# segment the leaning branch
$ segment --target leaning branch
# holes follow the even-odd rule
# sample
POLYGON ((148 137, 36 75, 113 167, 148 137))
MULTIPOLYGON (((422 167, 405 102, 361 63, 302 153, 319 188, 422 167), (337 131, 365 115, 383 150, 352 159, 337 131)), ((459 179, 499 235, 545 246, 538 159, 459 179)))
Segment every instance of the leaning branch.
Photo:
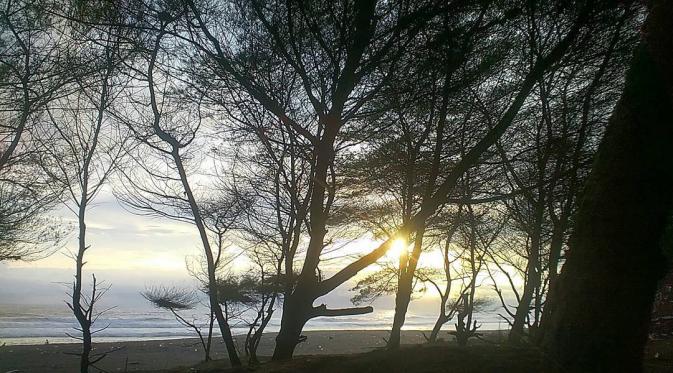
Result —
MULTIPOLYGON (((403 225, 393 237, 410 234, 416 231, 419 222, 423 221, 436 212, 438 208, 447 202, 450 194, 463 174, 478 161, 482 154, 490 148, 505 132, 510 126, 538 80, 543 76, 546 70, 561 59, 577 37, 581 29, 587 21, 589 9, 585 8, 582 14, 564 39, 559 42, 546 57, 538 59, 523 81, 519 90, 512 103, 496 125, 489 130, 486 134, 459 162, 433 195, 423 201, 421 209, 407 224, 403 225)), ((321 282, 317 288, 317 295, 321 296, 330 292, 384 255, 392 244, 392 237, 371 252, 348 265, 331 277, 321 282)))

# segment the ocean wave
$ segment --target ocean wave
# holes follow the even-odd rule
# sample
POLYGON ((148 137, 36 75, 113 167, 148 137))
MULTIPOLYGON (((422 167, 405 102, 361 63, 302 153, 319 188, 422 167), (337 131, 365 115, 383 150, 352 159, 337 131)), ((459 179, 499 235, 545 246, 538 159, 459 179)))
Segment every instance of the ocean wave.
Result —
MULTIPOLYGON (((149 310, 136 312, 125 310, 112 310, 100 317, 93 329, 105 328, 94 335, 94 339, 100 342, 184 338, 195 337, 194 333, 177 322, 171 314, 155 310, 149 310)), ((27 344, 44 343, 48 338, 52 343, 75 342, 78 341, 67 337, 67 333, 76 334, 77 323, 73 316, 43 308, 39 312, 30 310, 20 315, 13 313, 0 313, 0 343, 17 344, 27 344)), ((305 327, 306 330, 348 330, 359 329, 382 330, 390 328, 393 315, 392 310, 379 310, 373 314, 341 317, 320 317, 310 320, 305 327)), ((431 314, 408 313, 403 329, 431 329, 437 317, 431 314)), ((492 314, 475 314, 475 318, 482 326, 482 330, 492 330, 507 326, 503 320, 492 314)), ((247 333, 247 327, 243 322, 232 323, 232 332, 237 335, 247 333)), ((280 325, 279 312, 271 321, 265 331, 276 332, 280 325)), ((446 325, 445 329, 453 329, 453 320, 446 325)), ((194 310, 193 314, 197 316, 205 313, 194 310)), ((201 317, 204 327, 208 317, 201 317)))

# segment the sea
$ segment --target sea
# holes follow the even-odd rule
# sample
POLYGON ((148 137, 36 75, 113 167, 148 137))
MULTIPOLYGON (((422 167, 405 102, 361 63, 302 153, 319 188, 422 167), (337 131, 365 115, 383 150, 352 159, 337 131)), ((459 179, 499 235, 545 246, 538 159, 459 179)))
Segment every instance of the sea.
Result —
MULTIPOLYGON (((56 343, 80 343, 68 334, 76 336, 78 332, 76 319, 65 305, 40 306, 32 305, 0 305, 0 345, 26 345, 56 343)), ((94 341, 107 342, 194 338, 194 332, 178 323, 171 313, 160 309, 146 308, 113 308, 99 316, 94 325, 94 330, 100 330, 94 334, 94 341)), ((340 317, 321 317, 310 320, 304 330, 386 330, 390 328, 393 316, 393 309, 376 309, 373 313, 363 315, 340 317)), ((430 330, 435 323, 436 315, 431 312, 415 312, 411 310, 407 315, 404 330, 430 330)), ((475 318, 481 326, 481 330, 499 330, 507 327, 507 323, 495 312, 480 312, 475 314, 475 318)), ((205 326, 207 319, 205 310, 194 309, 183 313, 186 318, 205 326)), ((247 327, 244 321, 233 321, 232 332, 237 335, 247 333, 247 327)), ((266 330, 268 332, 278 331, 280 323, 280 311, 277 311, 266 330)), ((443 330, 454 330, 453 320, 444 326, 443 330)), ((243 314, 243 319, 252 315, 243 314)))

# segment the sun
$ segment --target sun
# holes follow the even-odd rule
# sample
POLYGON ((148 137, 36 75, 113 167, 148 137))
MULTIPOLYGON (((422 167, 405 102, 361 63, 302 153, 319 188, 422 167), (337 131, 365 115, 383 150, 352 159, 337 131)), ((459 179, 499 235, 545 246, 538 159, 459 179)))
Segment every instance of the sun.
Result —
POLYGON ((391 260, 397 260, 403 255, 407 255, 407 250, 408 244, 405 239, 400 238, 396 238, 392 243, 391 247, 387 250, 386 256, 391 260))

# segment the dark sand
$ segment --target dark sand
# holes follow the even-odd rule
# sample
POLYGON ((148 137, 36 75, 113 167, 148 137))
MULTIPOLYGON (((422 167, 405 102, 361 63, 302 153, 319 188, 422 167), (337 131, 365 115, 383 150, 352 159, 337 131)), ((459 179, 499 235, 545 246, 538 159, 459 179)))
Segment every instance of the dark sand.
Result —
MULTIPOLYGON (((176 339, 169 340, 102 343, 94 344, 94 353, 100 353, 116 349, 121 349, 110 354, 97 364, 105 372, 119 372, 170 368, 195 365, 203 359, 202 348, 197 339, 176 339)), ((78 371, 78 356, 68 355, 79 351, 79 344, 50 344, 48 345, 20 345, 0 347, 0 373, 16 370, 25 373, 48 373, 57 372, 69 373, 78 371)), ((357 330, 359 331, 308 331, 304 333, 308 338, 306 342, 300 344, 297 349, 297 355, 337 354, 345 354, 365 352, 384 347, 389 332, 385 330, 371 331, 357 330)), ((275 333, 265 334, 259 348, 258 356, 271 356, 274 343, 275 333)), ((421 331, 403 331, 403 344, 418 344, 426 342, 421 331)), ((212 358, 217 359, 226 359, 226 351, 220 339, 214 339, 212 358)), ((242 355, 241 344, 245 336, 238 336, 237 341, 242 355)), ((440 337, 450 340, 454 340, 445 331, 440 337)), ((96 368, 89 371, 95 373, 96 368)))

